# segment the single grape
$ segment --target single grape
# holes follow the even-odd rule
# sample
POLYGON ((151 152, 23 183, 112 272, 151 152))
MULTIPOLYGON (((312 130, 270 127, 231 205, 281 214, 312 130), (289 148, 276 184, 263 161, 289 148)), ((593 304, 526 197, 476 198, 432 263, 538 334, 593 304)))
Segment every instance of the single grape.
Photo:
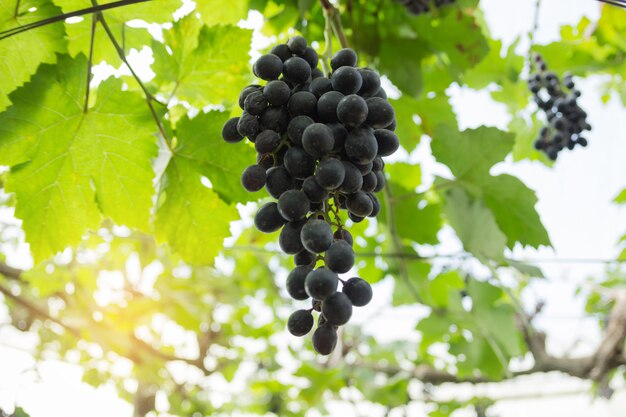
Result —
POLYGON ((337 326, 346 324, 352 316, 352 304, 349 297, 344 292, 336 292, 322 301, 322 313, 327 321, 328 324, 337 326))
POLYGON ((260 123, 264 130, 273 130, 281 134, 285 133, 288 125, 289 117, 287 109, 283 106, 284 107, 270 107, 265 110, 260 119, 260 123))
POLYGON ((304 250, 294 255, 294 261, 296 266, 313 266, 315 263, 317 259, 317 254, 315 254, 306 250, 304 250))
POLYGON ((337 274, 325 268, 318 268, 308 273, 305 279, 305 289, 307 294, 314 299, 319 300, 323 300, 336 292, 339 280, 337 274))
POLYGON ((241 181, 243 186, 247 191, 251 192, 255 192, 261 190, 264 186, 266 182, 266 170, 259 165, 251 165, 244 170, 241 177, 241 181))
POLYGON ((302 58, 298 57, 292 57, 285 61, 283 65, 282 73, 286 80, 294 84, 301 84, 306 82, 310 78, 311 74, 311 68, 307 62, 307 61, 302 58))
POLYGON ((290 49, 286 44, 278 44, 271 49, 270 53, 275 55, 279 57, 281 60, 283 62, 292 57, 293 53, 290 49))
POLYGON ((320 203, 324 201, 328 196, 328 192, 318 184, 313 176, 312 176, 305 179, 302 186, 302 190, 310 201, 316 203, 320 203))
POLYGON ((224 125, 222 131, 222 136, 223 140, 229 143, 236 143, 242 140, 243 136, 238 132, 237 127, 240 117, 235 117, 228 120, 224 125))
POLYGON ((286 285, 287 290, 289 294, 293 299, 298 300, 305 300, 309 298, 309 296, 305 290, 305 280, 308 274, 314 270, 308 266, 296 266, 289 274, 287 278, 286 285))
POLYGON ((316 158, 319 158, 331 151, 334 145, 334 139, 332 130, 324 124, 320 123, 315 123, 306 127, 302 136, 302 142, 304 150, 312 156, 316 158))
POLYGON ((317 114, 317 97, 313 93, 306 91, 300 91, 293 94, 289 100, 288 105, 288 110, 292 117, 300 116, 301 115, 308 116, 312 118, 315 118, 317 114))
POLYGON ((262 206, 257 212, 254 218, 255 227, 260 231, 264 233, 271 233, 278 230, 285 225, 286 221, 280 214, 276 202, 271 202, 262 206))
POLYGON ((351 301, 353 305, 359 307, 367 305, 371 300, 373 296, 373 292, 371 287, 369 283, 362 279, 357 277, 353 277, 346 281, 343 287, 343 293, 347 295, 351 301))
POLYGON ((344 180, 338 190, 344 193, 349 194, 356 192, 360 190, 363 184, 363 177, 357 167, 353 163, 346 161, 342 161, 343 167, 344 165, 345 175, 344 180))
POLYGON ((322 355, 329 355, 334 349, 337 343, 337 333, 333 326, 326 324, 318 326, 313 334, 312 341, 315 351, 322 355))
POLYGON ((349 48, 343 48, 337 52, 333 55, 330 62, 332 70, 334 71, 344 66, 354 67, 357 63, 357 55, 355 51, 349 48))
POLYGON ((321 187, 327 190, 334 190, 341 186, 345 178, 345 170, 344 166, 340 160, 335 158, 332 158, 323 160, 319 163, 315 173, 315 180, 321 187))
POLYGON ((378 156, 387 156, 391 155, 397 151, 400 145, 399 140, 396 134, 389 130, 383 129, 378 129, 373 132, 378 145, 378 156))
POLYGON ((345 95, 352 94, 356 94, 362 86, 362 79, 361 75, 357 69, 349 66, 343 66, 334 71, 331 77, 331 81, 333 89, 340 92, 345 95))
POLYGON ((281 194, 288 190, 295 188, 295 182, 293 177, 289 173, 283 166, 279 166, 271 168, 267 171, 266 189, 271 196, 275 198, 279 198, 281 194))
POLYGON ((368 106, 365 100, 361 97, 355 94, 350 94, 342 98, 338 104, 337 109, 337 118, 347 126, 353 127, 358 126, 364 122, 368 116, 368 106))
POLYGON ((293 177, 297 179, 304 179, 314 174, 316 165, 314 158, 309 155, 306 151, 301 148, 295 146, 288 149, 284 157, 284 166, 291 175, 293 177))
POLYGON ((359 164, 365 164, 374 160, 378 152, 378 145, 375 137, 371 129, 365 128, 355 128, 347 136, 345 144, 345 152, 352 162, 359 164))
POLYGON ((263 94, 270 105, 275 106, 283 106, 288 102, 291 95, 291 91, 288 85, 284 81, 280 80, 273 80, 268 83, 263 89, 263 94))
POLYGON ((373 203, 369 196, 365 193, 361 191, 357 192, 349 195, 347 199, 347 207, 350 212, 355 215, 362 217, 367 217, 372 212, 373 208, 373 203))
POLYGON ((305 335, 310 332, 313 327, 314 323, 314 319, 312 314, 310 310, 306 310, 302 309, 304 310, 299 310, 291 314, 288 320, 287 327, 288 325, 288 330, 292 335, 300 337, 305 335))
POLYGON ((253 67, 253 71, 256 76, 262 79, 267 81, 277 79, 280 75, 283 70, 283 63, 281 59, 277 56, 273 54, 267 54, 262 56, 254 63, 253 67))
POLYGON ((251 114, 256 116, 260 116, 266 109, 268 104, 266 98, 260 90, 249 93, 244 102, 244 110, 251 114))
POLYGON ((344 240, 337 240, 331 244, 325 254, 325 261, 326 267, 336 273, 340 274, 348 272, 354 265, 355 261, 355 254, 350 244, 344 240))
POLYGON ((332 86, 331 81, 327 78, 323 77, 319 77, 312 80, 312 81, 309 87, 309 91, 314 94, 318 99, 324 94, 332 90, 332 86))
POLYGON ((295 54, 299 55, 303 55, 306 51, 307 47, 307 42, 305 38, 301 36, 295 36, 293 37, 292 37, 288 40, 287 45, 291 51, 295 54))
POLYGON ((301 220, 299 221, 286 223, 282 229, 279 236, 279 245, 282 251, 288 254, 294 255, 305 249, 301 242, 301 232, 303 227, 305 223, 305 220, 301 220))
POLYGON ((274 152, 278 146, 281 140, 280 135, 276 132, 272 130, 264 130, 258 134, 255 140, 255 148, 258 153, 263 154, 274 152))
POLYGON ((337 229, 333 235, 334 239, 337 241, 339 240, 347 242, 350 246, 353 246, 353 238, 350 232, 344 229, 340 228, 338 229, 337 229))
POLYGON ((379 129, 389 125, 394 119, 395 113, 391 104, 385 99, 378 97, 373 97, 366 100, 368 111, 366 122, 366 124, 375 129, 379 129))
POLYGON ((331 245, 333 241, 333 233, 331 227, 326 221, 318 219, 311 219, 302 227, 301 236, 301 242, 304 248, 313 253, 321 253, 326 251, 331 245))
POLYGON ((368 68, 359 68, 358 70, 361 75, 362 79, 362 84, 361 88, 358 92, 359 95, 365 97, 370 97, 377 93, 381 86, 380 76, 374 71, 368 68))
POLYGON ((295 221, 303 219, 309 211, 310 203, 304 192, 300 190, 287 190, 282 194, 278 200, 278 209, 280 214, 288 221, 295 221))
POLYGON ((237 130, 241 136, 246 136, 248 137, 255 136, 259 130, 259 121, 257 117, 248 113, 244 111, 243 115, 239 119, 237 125, 237 130))
POLYGON ((361 189, 361 191, 368 192, 373 192, 376 187, 377 183, 377 178, 375 173, 373 172, 369 172, 369 173, 365 175, 362 177, 363 181, 361 189))

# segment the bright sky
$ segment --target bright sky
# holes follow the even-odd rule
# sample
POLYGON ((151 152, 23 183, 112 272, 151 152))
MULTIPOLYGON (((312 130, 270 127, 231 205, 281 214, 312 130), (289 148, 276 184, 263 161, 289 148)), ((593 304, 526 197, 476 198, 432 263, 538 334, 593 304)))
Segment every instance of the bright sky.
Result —
MULTIPOLYGON (((615 256, 615 243, 626 230, 626 209, 612 205, 611 201, 626 184, 626 137, 626 119, 623 108, 615 96, 607 105, 601 104, 597 91, 600 78, 579 81, 583 106, 587 111, 594 130, 588 137, 590 144, 588 148, 563 153, 552 170, 538 163, 503 163, 496 167, 496 171, 514 173, 536 192, 539 198, 538 210, 554 244, 554 250, 516 250, 514 255, 519 258, 545 259, 562 258, 610 258, 615 256)), ((95 389, 81 383, 81 370, 77 367, 53 361, 45 362, 36 367, 29 352, 35 342, 32 337, 15 331, 9 326, 0 326, 0 408, 11 409, 16 401, 30 412, 32 417, 132 416, 130 405, 118 399, 112 386, 95 389)), ((545 390, 562 394, 539 399, 501 401, 493 410, 495 414, 508 417, 551 417, 556 414, 572 417, 623 417, 626 406, 626 391, 619 391, 611 401, 591 400, 588 384, 558 375, 549 375, 529 378, 502 386, 481 388, 479 392, 464 388, 454 387, 453 395, 488 394, 507 397, 525 393, 532 397, 545 390)), ((538 324, 550 334, 549 348, 557 352, 567 351, 579 338, 578 352, 589 352, 599 335, 592 321, 579 319, 582 315, 582 301, 574 297, 574 291, 588 276, 603 275, 604 264, 551 263, 541 265, 548 279, 533 283, 524 302, 531 306, 539 299, 547 301, 547 306, 538 324)), ((532 24, 535 1, 482 0, 481 4, 493 35, 508 45, 520 34, 527 32, 532 24)), ((592 0, 543 0, 537 39, 538 44, 557 39, 559 25, 574 24, 584 15, 595 18, 599 15, 599 3, 592 0)), ((452 88, 453 102, 462 128, 479 126, 484 124, 505 127, 509 119, 504 108, 491 102, 487 94, 452 88)), ((376 320, 369 320, 364 328, 387 340, 403 336, 413 330, 416 318, 416 309, 385 310, 376 320)), ((390 297, 391 281, 386 281, 378 287, 378 303, 359 312, 354 323, 362 322, 390 297)), ((414 157, 422 162, 424 173, 441 172, 428 155, 428 142, 424 141, 414 157)), ((336 404, 332 415, 355 416, 352 406, 336 404)), ((452 252, 458 248, 458 242, 451 238, 447 240, 441 252, 452 252)), ((423 407, 416 404, 406 415, 425 416, 423 407)), ((6 322, 6 308, 0 306, 0 323, 6 322)), ((518 47, 523 53, 529 44, 523 41, 518 47)), ((376 410, 364 410, 368 416, 377 415, 376 410)), ((23 257, 20 263, 29 263, 23 257)), ((7 212, 0 214, 7 219, 7 212)), ((444 390, 443 395, 453 394, 444 390)))

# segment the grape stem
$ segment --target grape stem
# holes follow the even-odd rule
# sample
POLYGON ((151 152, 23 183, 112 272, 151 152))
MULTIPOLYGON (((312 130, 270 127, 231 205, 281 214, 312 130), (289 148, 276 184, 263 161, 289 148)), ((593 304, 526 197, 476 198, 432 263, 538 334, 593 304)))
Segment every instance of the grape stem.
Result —
POLYGON ((335 36, 339 41, 342 48, 348 48, 349 44, 348 40, 345 34, 341 20, 341 15, 338 9, 334 6, 327 0, 319 0, 322 6, 324 11, 324 16, 328 25, 329 22, 335 36))

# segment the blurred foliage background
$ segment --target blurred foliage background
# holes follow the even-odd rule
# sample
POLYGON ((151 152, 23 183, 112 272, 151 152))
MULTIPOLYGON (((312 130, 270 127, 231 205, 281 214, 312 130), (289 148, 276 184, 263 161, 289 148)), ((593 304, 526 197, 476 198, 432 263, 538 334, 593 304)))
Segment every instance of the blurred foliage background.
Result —
MULTIPOLYGON (((552 356, 545 348, 546 335, 533 327, 535 312, 519 300, 529 281, 544 278, 540 268, 510 258, 512 248, 550 246, 550 238, 535 209, 536 194, 514 175, 491 175, 491 167, 507 158, 552 164, 531 146, 542 124, 526 86, 528 52, 492 38, 477 0, 463 0, 416 17, 394 0, 333 2, 325 14, 323 3, 312 0, 197 1, 161 0, 117 7, 13 34, 15 28, 100 4, 85 0, 0 0, 0 165, 7 167, 3 172, 0 289, 13 328, 37 335, 36 359, 56 359, 81 365, 88 385, 114 384, 120 396, 134 405, 134 415, 261 415, 300 416, 316 410, 324 416, 329 400, 368 405, 388 416, 414 402, 425 402, 431 417, 443 417, 465 407, 482 416, 494 400, 480 396, 442 402, 435 394, 440 384, 499 382, 526 374, 560 371, 604 387, 624 375, 626 323, 623 270, 615 263, 581 295, 587 298, 587 311, 606 332, 593 355, 572 358, 552 356), (329 359, 315 356, 308 340, 295 340, 285 335, 285 322, 292 308, 283 285, 292 261, 278 252, 277 235, 262 235, 252 229, 250 215, 266 195, 245 193, 239 182, 240 172, 255 160, 253 147, 232 147, 219 139, 226 118, 241 112, 236 103, 239 91, 252 81, 250 59, 299 32, 323 51, 325 19, 331 19, 359 54, 361 64, 385 74, 396 111, 403 155, 387 164, 389 184, 380 218, 351 226, 356 241, 358 274, 372 283, 393 280, 392 307, 423 306, 423 314, 413 334, 400 341, 380 342, 365 325, 387 305, 370 307, 340 335, 340 346, 329 359), (451 85, 489 91, 493 101, 504 104, 511 117, 507 131, 489 127, 460 131, 448 94, 451 85), (427 137, 434 158, 450 170, 431 184, 422 181, 422 167, 408 156, 427 137), (253 10, 263 16, 263 26, 252 49, 253 31, 237 24, 253 10), (439 257, 443 232, 454 231, 464 250, 439 257), (129 59, 139 51, 147 52, 152 73, 129 71, 129 59), (32 260, 16 259, 27 242, 32 260), (157 397, 167 398, 165 410, 154 405, 157 397)), ((576 76, 605 75, 601 95, 604 101, 615 95, 626 105, 626 10, 604 5, 599 19, 561 28, 561 39, 547 45, 532 44, 556 73, 571 72, 576 76)), ((616 245, 616 261, 626 260, 623 242, 616 245)), ((614 202, 626 203, 626 189, 614 202)), ((13 416, 27 415, 18 407, 13 416)))

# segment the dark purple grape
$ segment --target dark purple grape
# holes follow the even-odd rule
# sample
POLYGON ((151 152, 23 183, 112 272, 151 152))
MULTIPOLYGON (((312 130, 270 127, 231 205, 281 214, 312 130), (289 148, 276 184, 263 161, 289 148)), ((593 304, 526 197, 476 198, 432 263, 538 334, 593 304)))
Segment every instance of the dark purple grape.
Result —
POLYGON ((299 310, 290 315, 287 325, 288 326, 288 330, 292 335, 300 337, 305 335, 310 332, 313 327, 314 323, 314 319, 312 314, 310 310, 299 310))
POLYGON ((343 293, 346 294, 351 301, 353 305, 359 307, 367 305, 371 301, 373 294, 372 289, 369 283, 362 279, 357 277, 353 277, 346 281, 343 287, 343 293))
POLYGON ((338 326, 346 324, 352 316, 352 304, 349 297, 344 292, 336 292, 322 301, 322 313, 327 321, 328 324, 338 326))
POLYGON ((301 235, 301 242, 304 248, 313 253, 321 253, 326 251, 331 245, 333 241, 333 233, 329 224, 325 220, 313 219, 306 222, 306 223, 302 228, 301 235))
POLYGON ((305 281, 307 276, 313 269, 308 266, 296 266, 289 274, 287 278, 286 285, 287 290, 289 294, 293 299, 298 300, 305 300, 309 298, 309 296, 305 290, 305 281))
POLYGON ((318 268, 308 273, 305 280, 305 289, 307 294, 314 299, 319 300, 323 300, 330 296, 336 292, 339 280, 337 274, 325 268, 318 268))
POLYGON ((312 338, 313 346, 316 352, 322 355, 329 355, 334 349, 337 343, 337 333, 333 326, 327 324, 323 324, 318 327, 315 331, 312 338))
POLYGON ((264 233, 271 233, 280 229, 287 221, 282 217, 278 211, 277 204, 276 202, 271 202, 262 206, 257 212, 254 218, 255 227, 260 231, 264 233))

